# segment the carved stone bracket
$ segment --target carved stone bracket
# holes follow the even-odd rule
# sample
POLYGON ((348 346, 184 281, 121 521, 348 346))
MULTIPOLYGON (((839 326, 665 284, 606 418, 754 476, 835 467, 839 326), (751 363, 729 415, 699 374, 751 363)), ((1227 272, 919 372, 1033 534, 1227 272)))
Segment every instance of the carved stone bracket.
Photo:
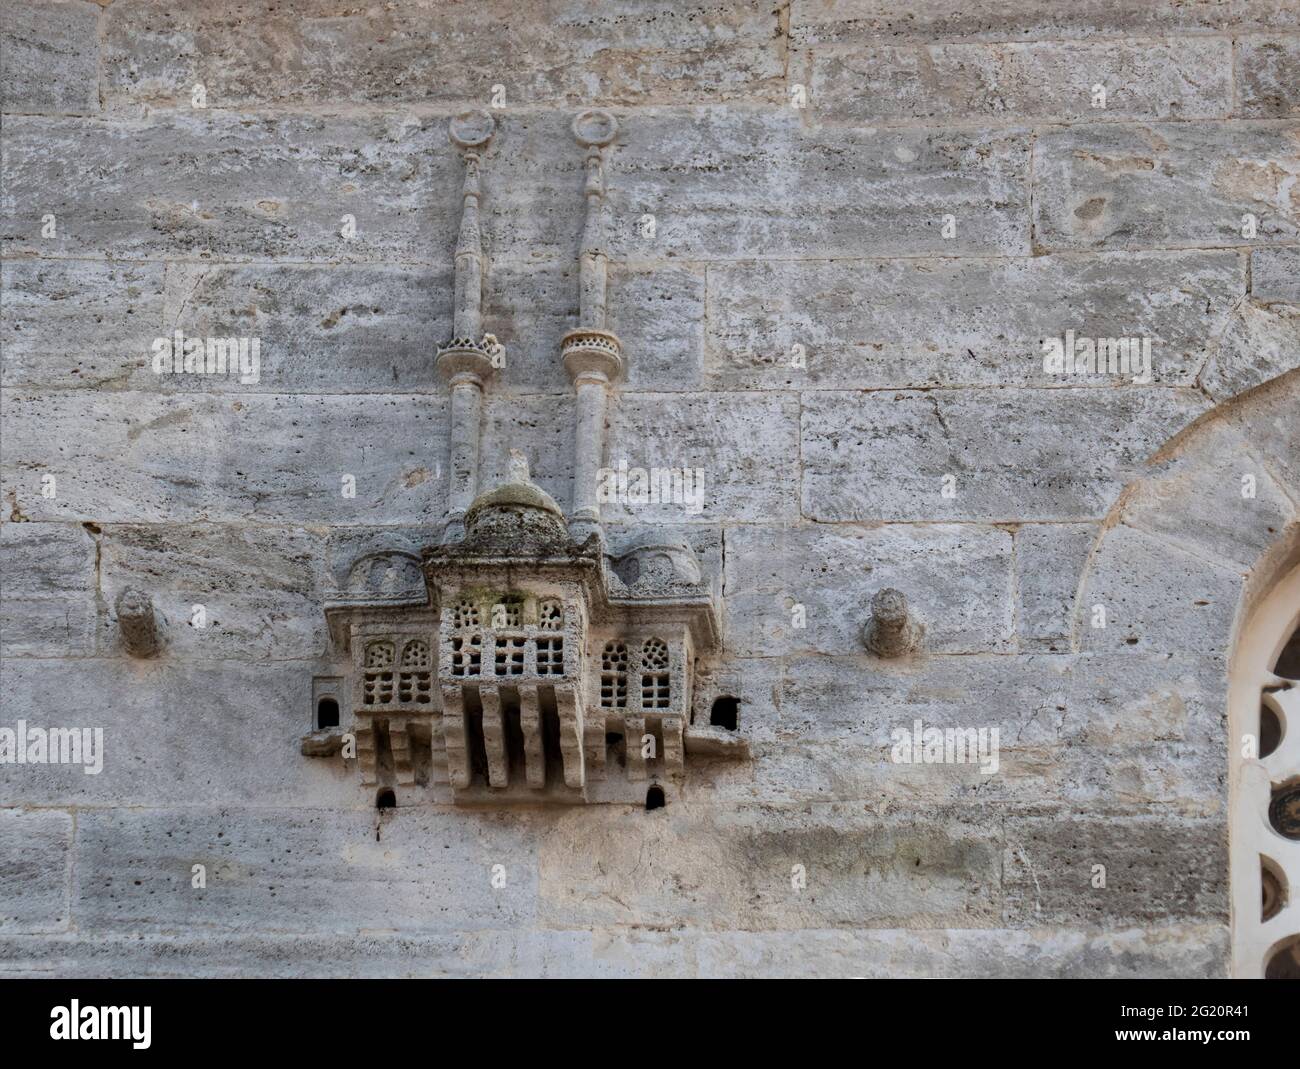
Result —
POLYGON ((912 617, 909 611, 906 597, 902 592, 892 588, 886 588, 877 592, 871 602, 872 615, 864 628, 863 640, 869 651, 884 658, 895 658, 914 651, 918 648, 923 634, 923 626, 912 617))
POLYGON ((123 646, 132 657, 147 658, 156 655, 161 647, 161 640, 150 595, 137 589, 125 589, 117 597, 115 607, 123 646))

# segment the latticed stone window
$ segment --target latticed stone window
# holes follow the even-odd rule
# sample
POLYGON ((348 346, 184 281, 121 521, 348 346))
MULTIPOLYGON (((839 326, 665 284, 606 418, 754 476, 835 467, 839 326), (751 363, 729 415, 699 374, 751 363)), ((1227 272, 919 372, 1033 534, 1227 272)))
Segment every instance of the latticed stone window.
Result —
POLYGON ((604 647, 602 654, 600 704, 605 708, 625 708, 627 693, 627 669, 628 655, 625 643, 610 641, 604 647))
POLYGON ((422 640, 411 640, 404 645, 398 677, 398 699, 404 703, 426 704, 431 701, 431 659, 429 645, 422 640))
POLYGON ((537 670, 539 675, 564 675, 563 638, 557 637, 548 639, 540 637, 537 641, 537 670))
POLYGON ((364 662, 363 703, 369 705, 390 703, 393 699, 394 674, 392 670, 395 658, 395 646, 391 641, 371 642, 366 648, 364 662))
POLYGON ((478 677, 481 672, 482 637, 475 634, 464 637, 453 637, 452 642, 452 675, 456 677, 478 677))
POLYGON ((670 704, 670 680, 668 648, 664 642, 657 638, 649 638, 644 645, 642 653, 642 708, 668 708, 670 704))
POLYGON ((539 609, 539 629, 547 632, 559 631, 563 629, 564 619, 563 608, 561 602, 555 599, 545 599, 540 602, 539 609))
POLYGON ((499 636, 496 640, 495 665, 496 674, 500 676, 522 674, 524 669, 524 652, 526 641, 525 637, 509 636, 499 636))
POLYGON ((455 629, 462 629, 475 628, 479 626, 479 611, 477 605, 468 600, 462 600, 454 607, 453 620, 455 629))

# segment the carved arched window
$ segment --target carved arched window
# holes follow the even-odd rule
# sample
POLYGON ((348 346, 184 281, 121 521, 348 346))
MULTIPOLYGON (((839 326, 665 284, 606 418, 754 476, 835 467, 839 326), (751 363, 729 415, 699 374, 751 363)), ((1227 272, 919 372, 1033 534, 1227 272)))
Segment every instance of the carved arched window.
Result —
POLYGON ((621 642, 610 641, 606 643, 602 652, 600 702, 601 708, 625 708, 627 703, 627 670, 628 654, 626 645, 621 642))
POLYGON ((670 703, 670 687, 669 654, 667 646, 663 641, 657 638, 650 638, 645 642, 642 652, 642 667, 641 684, 643 709, 668 708, 670 703))
POLYGON ((429 644, 422 640, 414 639, 408 641, 403 648, 400 669, 398 676, 398 699, 403 703, 426 704, 431 703, 431 659, 429 644))
POLYGON ((390 703, 393 699, 395 644, 388 641, 373 641, 366 646, 364 657, 363 704, 369 705, 390 703))
POLYGON ((543 599, 539 604, 539 630, 553 632, 563 630, 564 616, 562 603, 557 599, 543 599))
POLYGON ((1295 569, 1253 611, 1235 650, 1230 688, 1231 758, 1230 831, 1234 974, 1241 977, 1300 978, 1300 608, 1300 569, 1295 569))

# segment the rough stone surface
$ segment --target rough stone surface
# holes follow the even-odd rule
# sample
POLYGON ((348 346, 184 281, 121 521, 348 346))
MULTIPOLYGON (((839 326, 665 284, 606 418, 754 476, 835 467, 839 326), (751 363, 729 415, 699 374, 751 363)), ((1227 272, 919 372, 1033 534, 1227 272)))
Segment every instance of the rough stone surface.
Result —
MULTIPOLYGON (((1224 976, 1232 959, 1230 883, 1229 669, 1258 587, 1300 552, 1300 7, 1271 0, 1006 0, 957 8, 946 0, 393 2, 0 1, 0 417, 0 726, 102 731, 102 769, 0 760, 0 974, 26 976, 1224 976), (645 782, 568 807, 456 797, 444 752, 383 811, 351 758, 302 754, 322 697, 345 695, 351 669, 322 610, 361 577, 382 597, 437 543, 475 442, 478 494, 512 476, 518 450, 567 518, 598 468, 691 469, 703 480, 699 501, 603 502, 614 590, 672 594, 682 560, 700 573, 687 586, 718 608, 719 645, 672 666, 680 721, 733 742, 664 781, 666 805, 648 811, 645 782), (479 163, 479 284, 455 291, 465 163, 447 129, 466 109, 488 109, 493 136, 479 163), (1066 336, 1150 341, 1151 375, 1050 371, 1044 344, 1066 336), (155 355, 180 336, 258 343, 255 376, 159 372, 155 355), (560 341, 577 328, 618 336, 618 382, 578 395, 560 341), (875 594, 898 589, 924 634, 918 648, 884 659, 862 644, 875 594), (926 728, 997 736, 996 762, 902 760, 898 741, 926 728), (453 399, 437 360, 469 313, 482 366, 494 336, 500 363, 453 399), (617 120, 589 217, 574 114, 591 107, 617 120), (116 607, 128 589, 152 605, 160 649, 132 657, 116 607)), ((627 739, 605 744, 613 781, 628 772, 627 739)))

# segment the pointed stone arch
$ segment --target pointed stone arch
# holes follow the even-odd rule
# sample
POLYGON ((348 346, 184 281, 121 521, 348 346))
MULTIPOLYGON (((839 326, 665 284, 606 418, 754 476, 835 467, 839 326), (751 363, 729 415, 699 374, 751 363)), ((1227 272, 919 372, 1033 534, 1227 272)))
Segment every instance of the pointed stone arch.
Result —
POLYGON ((1206 413, 1150 457, 1143 475, 1125 487, 1102 524, 1079 578, 1072 621, 1071 646, 1078 654, 1141 659, 1191 657, 1212 668, 1211 696, 1188 715, 1175 744, 1219 749, 1222 771, 1197 800, 1207 818, 1224 820, 1224 852, 1188 860, 1214 866, 1226 858, 1230 871, 1221 917, 1232 933, 1231 969, 1237 976, 1264 976, 1271 957, 1300 933, 1300 842, 1288 842, 1269 828, 1268 807, 1280 784, 1300 779, 1300 683, 1286 687, 1291 730, 1273 755, 1251 758, 1245 736, 1259 739, 1261 691, 1285 684, 1271 675, 1278 652, 1300 624, 1300 371, 1291 371, 1256 387, 1206 413), (1261 903, 1271 889, 1289 898, 1265 922, 1261 903))

